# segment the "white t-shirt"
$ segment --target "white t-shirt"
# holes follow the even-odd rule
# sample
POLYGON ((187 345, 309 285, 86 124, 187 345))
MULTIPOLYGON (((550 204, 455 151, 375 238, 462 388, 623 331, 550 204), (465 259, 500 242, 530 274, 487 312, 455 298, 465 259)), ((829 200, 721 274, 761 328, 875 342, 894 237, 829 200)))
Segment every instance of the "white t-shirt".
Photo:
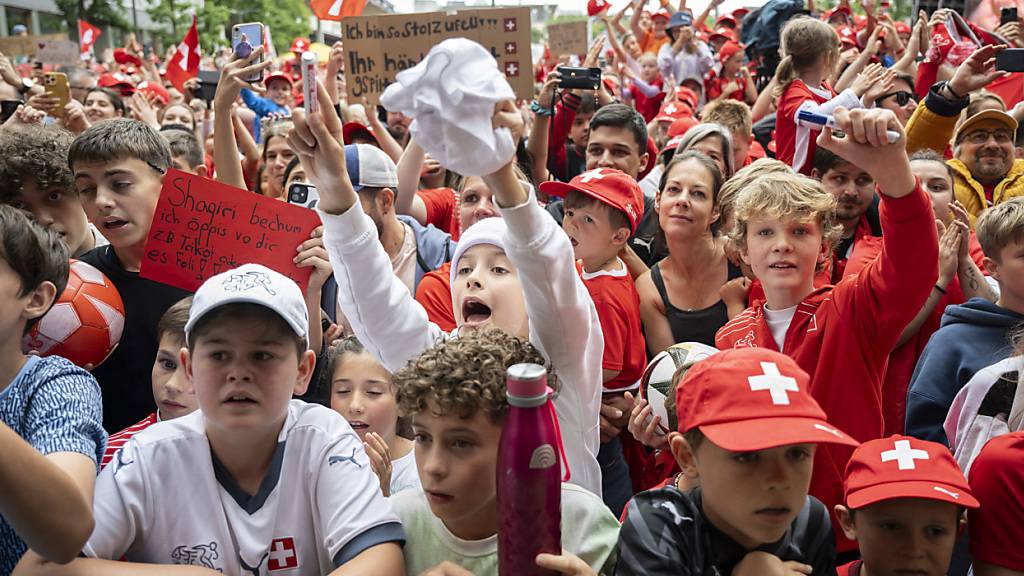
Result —
POLYGON ((391 260, 392 268, 395 274, 407 287, 412 295, 415 293, 415 278, 417 263, 417 247, 415 234, 411 227, 403 222, 404 236, 402 245, 399 250, 391 260))
POLYGON ((408 454, 392 461, 392 474, 390 484, 390 492, 392 496, 402 491, 410 489, 421 489, 421 484, 416 466, 415 455, 415 450, 411 450, 408 454))
MULTIPOLYGON (((422 490, 409 490, 392 497, 392 503, 405 528, 407 540, 404 550, 406 574, 417 575, 447 560, 456 563, 476 575, 496 575, 498 571, 497 534, 482 540, 469 541, 461 539, 452 534, 431 511, 422 490)), ((588 491, 574 485, 563 483, 561 492, 562 532, 562 547, 578 556, 598 573, 610 573, 614 566, 615 550, 620 524, 601 499, 588 491)))
POLYGON ((766 307, 764 308, 765 318, 768 324, 779 351, 782 352, 786 333, 794 317, 797 306, 793 306, 788 308, 780 310, 771 310, 766 307))
POLYGON ((97 478, 94 502, 95 529, 83 550, 86 556, 146 563, 198 565, 230 574, 324 574, 376 544, 404 541, 403 532, 388 500, 384 498, 359 439, 342 416, 324 407, 292 399, 273 460, 256 495, 245 494, 211 452, 201 411, 177 419, 158 423, 134 436, 97 478))

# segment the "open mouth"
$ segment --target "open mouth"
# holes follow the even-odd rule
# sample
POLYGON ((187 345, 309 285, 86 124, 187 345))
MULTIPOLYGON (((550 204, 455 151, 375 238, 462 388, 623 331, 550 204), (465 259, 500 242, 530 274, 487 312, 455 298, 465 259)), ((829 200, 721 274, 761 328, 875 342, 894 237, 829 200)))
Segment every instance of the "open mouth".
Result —
POLYGON ((490 307, 479 300, 475 299, 467 299, 463 304, 462 312, 464 321, 470 324, 478 324, 487 321, 491 316, 492 312, 490 307))
POLYGON ((360 432, 365 431, 369 429, 369 425, 363 421, 353 420, 348 422, 354 431, 360 432))
POLYGON ((785 262, 775 263, 770 265, 769 268, 775 270, 791 270, 796 269, 796 266, 793 264, 785 262))
POLYGON ((103 221, 102 226, 104 230, 116 230, 122 228, 128 224, 128 221, 121 219, 114 218, 110 218, 103 221))
POLYGON ((256 400, 245 394, 233 394, 227 398, 224 402, 225 404, 232 405, 240 406, 253 405, 257 404, 256 400))

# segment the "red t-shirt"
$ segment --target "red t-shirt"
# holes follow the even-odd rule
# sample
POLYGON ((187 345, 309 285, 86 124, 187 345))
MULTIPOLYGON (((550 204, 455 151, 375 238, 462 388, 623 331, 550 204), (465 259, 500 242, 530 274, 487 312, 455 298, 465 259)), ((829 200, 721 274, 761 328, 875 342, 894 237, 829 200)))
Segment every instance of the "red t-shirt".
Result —
POLYGON ((857 560, 838 567, 837 568, 837 576, 860 576, 861 572, 862 560, 857 560))
POLYGON ((635 389, 646 365, 646 346, 641 327, 639 297, 635 285, 623 263, 620 270, 616 272, 601 271, 591 274, 584 272, 578 264, 577 268, 595 305, 604 337, 604 351, 602 367, 607 370, 615 370, 620 372, 612 381, 604 383, 604 393, 635 389))
POLYGON ((817 104, 823 104, 835 96, 834 90, 826 84, 821 87, 829 93, 827 98, 816 93, 802 81, 798 79, 789 84, 779 99, 775 130, 776 154, 777 159, 790 165, 797 171, 809 176, 811 173, 816 145, 815 141, 819 131, 801 128, 796 125, 796 114, 800 106, 807 100, 812 100, 817 104))
POLYGON ((450 332, 456 328, 456 324, 453 313, 450 280, 451 262, 447 262, 437 269, 423 275, 416 290, 415 299, 422 305, 426 312, 429 320, 437 325, 446 332, 450 332))
POLYGON ((153 412, 141 421, 118 432, 109 436, 106 448, 100 464, 102 470, 113 458, 116 453, 131 437, 152 425, 158 421, 158 412, 153 412))
POLYGON ((633 96, 635 109, 644 117, 645 121, 649 123, 657 116, 666 95, 662 90, 664 84, 660 73, 657 78, 650 84, 660 89, 659 92, 653 96, 649 97, 642 92, 638 87, 634 86, 631 91, 633 96))
POLYGON ((433 189, 423 189, 416 192, 425 205, 426 211, 426 224, 432 224, 437 228, 450 234, 454 242, 460 238, 460 221, 458 207, 458 193, 453 189, 444 187, 433 189))
POLYGON ((982 449, 971 466, 969 480, 972 494, 980 503, 980 508, 970 511, 969 531, 970 553, 974 560, 1016 571, 1024 571, 1024 549, 1020 544, 1024 539, 1024 477, 1024 431, 1008 434, 992 439, 982 449))
MULTIPOLYGON (((724 88, 729 82, 718 76, 715 71, 711 71, 705 79, 705 91, 707 100, 710 101, 721 96, 724 88)), ((725 96, 739 101, 745 101, 745 92, 748 80, 744 77, 737 79, 738 85, 738 89, 725 96)))

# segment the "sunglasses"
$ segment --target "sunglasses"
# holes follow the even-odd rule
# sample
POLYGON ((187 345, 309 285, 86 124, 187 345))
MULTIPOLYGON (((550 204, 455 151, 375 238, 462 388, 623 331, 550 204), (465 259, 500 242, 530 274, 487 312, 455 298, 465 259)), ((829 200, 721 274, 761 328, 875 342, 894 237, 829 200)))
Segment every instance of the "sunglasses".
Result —
POLYGON ((876 101, 876 105, 880 104, 883 101, 891 97, 895 97, 896 101, 899 106, 905 106, 908 102, 912 101, 916 103, 919 99, 912 92, 906 91, 898 91, 881 95, 876 101))

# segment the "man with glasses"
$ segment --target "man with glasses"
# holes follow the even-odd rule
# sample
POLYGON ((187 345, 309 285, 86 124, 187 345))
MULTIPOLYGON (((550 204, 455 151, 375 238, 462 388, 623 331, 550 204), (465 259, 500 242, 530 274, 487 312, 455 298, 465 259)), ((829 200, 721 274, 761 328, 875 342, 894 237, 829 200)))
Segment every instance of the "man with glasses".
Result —
POLYGON ((1015 159, 1014 143, 1018 122, 1004 111, 996 109, 981 110, 956 126, 960 113, 969 105, 971 93, 982 89, 989 83, 1003 74, 994 69, 994 58, 999 49, 993 46, 985 46, 975 52, 959 66, 950 81, 935 83, 922 104, 917 107, 906 126, 908 154, 927 147, 941 152, 947 148, 952 134, 953 158, 947 162, 954 171, 954 194, 971 215, 972 223, 986 209, 1016 196, 1024 196, 1024 160, 1015 159))

